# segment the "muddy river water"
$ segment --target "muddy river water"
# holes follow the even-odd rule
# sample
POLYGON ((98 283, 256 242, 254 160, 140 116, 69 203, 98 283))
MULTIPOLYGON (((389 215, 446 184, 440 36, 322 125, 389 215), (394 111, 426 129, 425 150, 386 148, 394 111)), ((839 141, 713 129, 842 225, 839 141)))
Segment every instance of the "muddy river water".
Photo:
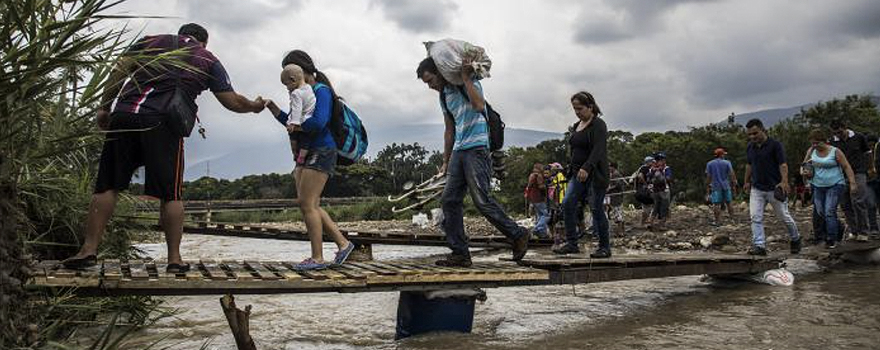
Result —
MULTIPOLYGON (((704 281, 698 276, 616 282, 589 285, 524 287, 487 289, 488 301, 477 304, 473 334, 430 334, 399 341, 394 340, 398 294, 390 292, 347 294, 328 293, 314 294, 235 296, 239 307, 252 304, 251 333, 260 349, 669 349, 880 349, 880 269, 876 266, 848 266, 825 269, 808 260, 787 260, 788 267, 797 277, 793 287, 778 287, 745 282, 704 281)), ((141 341, 163 338, 170 349, 197 349, 208 340, 208 349, 236 349, 218 301, 220 296, 166 297, 167 306, 179 309, 177 314, 138 334, 141 341)), ((183 253, 186 258, 227 259, 299 260, 307 255, 308 243, 190 235, 184 238, 183 253)), ((399 246, 374 246, 374 257, 380 259, 423 257, 446 252, 446 248, 399 246)), ((156 259, 164 259, 164 244, 140 244, 140 248, 156 259)), ((479 259, 497 260, 498 254, 484 254, 479 259)), ((332 247, 327 245, 324 254, 330 254, 332 247)))

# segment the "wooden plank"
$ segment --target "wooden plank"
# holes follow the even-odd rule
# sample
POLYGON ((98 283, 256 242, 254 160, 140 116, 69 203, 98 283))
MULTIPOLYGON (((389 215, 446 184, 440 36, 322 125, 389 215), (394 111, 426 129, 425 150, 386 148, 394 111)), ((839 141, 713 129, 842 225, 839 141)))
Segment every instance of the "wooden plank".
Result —
POLYGON ((348 262, 347 264, 358 267, 375 272, 380 275, 395 275, 398 273, 378 266, 373 266, 371 263, 373 262, 348 262))
POLYGON ((137 259, 128 261, 128 265, 132 280, 136 280, 140 281, 149 279, 149 275, 146 269, 146 266, 143 260, 137 259))
MULTIPOLYGON (((167 280, 173 280, 177 278, 176 274, 167 272, 167 266, 168 266, 167 262, 160 262, 155 264, 156 274, 158 279, 167 280)), ((193 267, 191 264, 191 268, 193 267)))
POLYGON ((201 262, 204 267, 204 271, 207 272, 208 277, 212 280, 226 280, 230 278, 225 271, 220 267, 220 263, 215 260, 202 260, 201 262))
POLYGON ((200 261, 184 261, 184 263, 190 264, 190 270, 185 273, 185 277, 187 281, 200 280, 203 278, 203 273, 205 273, 204 268, 200 261))
POLYGON ((370 270, 366 269, 353 265, 349 263, 337 266, 340 269, 344 269, 348 271, 362 275, 368 278, 374 277, 378 275, 375 271, 370 270))
POLYGON ((453 274, 457 273, 456 271, 445 267, 442 267, 432 263, 424 263, 420 264, 414 263, 412 264, 417 267, 425 270, 437 272, 439 274, 453 274))
POLYGON ((428 269, 424 267, 408 263, 404 261, 394 261, 392 262, 388 261, 384 262, 384 264, 397 267, 408 270, 413 271, 419 274, 433 275, 440 274, 440 272, 436 270, 432 269, 428 269))
POLYGON ((344 265, 332 265, 330 269, 343 275, 348 278, 362 280, 367 278, 368 276, 356 270, 349 267, 345 267, 344 265))
POLYGON ((278 274, 286 281, 299 281, 303 279, 303 277, 290 267, 290 265, 282 262, 273 262, 266 265, 270 265, 275 271, 278 274))
POLYGON ((107 259, 102 261, 103 265, 102 271, 103 273, 103 279, 113 281, 120 280, 123 276, 120 260, 116 259, 107 259))
POLYGON ((148 279, 153 280, 158 279, 159 277, 155 261, 149 261, 145 263, 145 269, 148 275, 148 279))
POLYGON ((245 266, 254 272, 259 279, 270 281, 277 280, 281 278, 265 267, 258 261, 244 261, 245 266))
POLYGON ((419 271, 407 268, 400 267, 378 261, 374 261, 370 263, 374 266, 380 267, 388 270, 396 272, 398 274, 408 275, 412 275, 419 274, 419 271))
POLYGON ((236 261, 232 260, 224 261, 223 260, 223 264, 230 273, 233 274, 233 279, 241 281, 250 281, 254 279, 254 277, 248 269, 246 269, 244 265, 236 261))

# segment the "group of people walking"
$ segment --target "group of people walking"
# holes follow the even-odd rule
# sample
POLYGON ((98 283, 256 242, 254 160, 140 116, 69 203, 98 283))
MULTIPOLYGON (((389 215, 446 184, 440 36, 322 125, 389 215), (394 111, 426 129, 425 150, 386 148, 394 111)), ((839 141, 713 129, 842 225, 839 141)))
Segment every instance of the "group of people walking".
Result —
MULTIPOLYGON (((161 199, 160 224, 166 236, 169 273, 183 273, 191 268, 181 259, 180 248, 184 216, 181 200, 184 138, 168 125, 169 114, 164 108, 179 89, 191 103, 203 90, 210 90, 223 107, 238 113, 260 113, 267 107, 289 135, 295 167, 294 176, 298 198, 311 243, 311 255, 295 266, 299 270, 321 269, 344 262, 355 247, 340 231, 328 213, 319 207, 320 196, 337 163, 337 148, 329 124, 339 99, 329 78, 318 69, 311 56, 302 50, 292 50, 281 61, 281 81, 290 96, 288 112, 273 101, 258 97, 252 100, 234 91, 222 63, 207 49, 208 33, 201 25, 190 23, 181 27, 176 35, 145 36, 118 60, 115 72, 109 79, 97 115, 98 126, 107 132, 101 156, 98 175, 85 226, 85 240, 78 253, 62 262, 66 268, 79 269, 96 265, 99 244, 120 192, 128 188, 135 169, 145 166, 145 194, 161 199), (193 69, 157 69, 135 62, 137 56, 151 57, 179 49, 185 50, 182 60, 193 69), (326 233, 338 247, 333 261, 324 260, 322 237, 326 233)), ((445 126, 442 172, 447 176, 441 202, 444 220, 440 223, 452 253, 437 261, 437 265, 466 267, 472 264, 463 222, 463 198, 468 192, 479 212, 511 242, 514 261, 522 260, 528 249, 529 231, 512 220, 490 194, 490 179, 493 168, 490 153, 490 129, 483 89, 470 64, 463 64, 460 75, 463 85, 452 85, 440 74, 434 60, 428 56, 416 67, 417 78, 438 93, 445 126)), ((590 254, 591 258, 612 257, 608 218, 605 212, 606 194, 612 181, 620 178, 618 168, 607 159, 608 130, 599 105, 591 92, 579 91, 568 99, 576 119, 570 130, 568 167, 553 166, 550 183, 556 193, 553 203, 561 209, 565 230, 564 240, 553 251, 557 254, 580 253, 584 208, 588 208, 598 245, 590 254)), ((846 202, 845 195, 853 195, 853 225, 858 238, 869 229, 861 196, 864 190, 866 160, 856 160, 849 152, 862 152, 864 144, 850 130, 835 129, 834 139, 843 146, 831 146, 819 130, 810 136, 814 143, 806 157, 817 210, 815 218, 823 223, 821 237, 831 244, 839 239, 839 226, 834 211, 838 202, 846 202), (845 190, 843 178, 849 179, 849 190, 845 190)), ((800 250, 800 238, 795 222, 788 213, 784 195, 789 192, 787 167, 781 143, 768 137, 760 121, 754 119, 747 124, 749 142, 744 190, 750 193, 753 242, 752 254, 766 254, 763 227, 763 208, 768 201, 785 222, 791 236, 792 252, 800 250)), ((639 185, 648 191, 653 207, 643 219, 662 228, 669 214, 671 171, 662 152, 646 158, 637 175, 639 185)), ((707 166, 712 202, 730 202, 731 190, 723 175, 728 174, 737 188, 731 165, 722 161, 707 166)), ((543 179, 534 181, 536 189, 548 190, 543 179)), ((538 208, 545 199, 540 196, 530 197, 538 208)), ((537 232, 546 234, 544 223, 539 220, 537 232)), ((614 221, 623 222, 618 208, 614 221)), ((622 186, 612 185, 612 192, 622 191, 622 186)))

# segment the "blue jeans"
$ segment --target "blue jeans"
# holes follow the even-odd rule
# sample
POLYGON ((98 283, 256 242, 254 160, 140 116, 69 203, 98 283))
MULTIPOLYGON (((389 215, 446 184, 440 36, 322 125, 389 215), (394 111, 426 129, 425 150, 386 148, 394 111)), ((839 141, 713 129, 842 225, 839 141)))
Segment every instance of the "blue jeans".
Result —
POLYGON ((509 239, 514 240, 527 234, 527 230, 517 224, 508 216, 497 202, 489 196, 492 167, 491 160, 487 149, 481 147, 472 149, 453 151, 448 165, 446 183, 441 199, 441 205, 444 216, 441 226, 446 236, 447 243, 454 254, 458 255, 469 256, 469 249, 468 239, 464 231, 463 214, 463 201, 466 190, 470 195, 473 203, 483 216, 497 229, 509 239))
POLYGON ((828 187, 822 187, 812 186, 814 210, 814 218, 822 218, 824 222, 824 230, 825 234, 824 239, 829 242, 840 241, 839 230, 839 220, 837 216, 837 207, 842 194, 847 189, 843 184, 839 184, 828 187))
POLYGON ((771 204, 777 216, 783 221, 787 228, 791 241, 801 239, 795 222, 788 210, 787 201, 781 202, 775 199, 773 191, 762 191, 753 187, 750 192, 750 209, 751 225, 753 237, 753 245, 757 247, 765 247, 765 236, 763 223, 764 211, 767 203, 771 204))
POLYGON ((549 218, 547 208, 547 204, 543 202, 533 203, 532 204, 536 214, 536 223, 533 230, 536 234, 547 234, 547 225, 549 218))
POLYGON ((566 193, 562 204, 564 213, 563 216, 565 225, 566 239, 566 244, 573 246, 577 246, 578 234, 577 230, 578 212, 578 202, 585 198, 589 202, 593 223, 594 233, 599 237, 599 248, 602 249, 610 250, 609 224, 604 209, 605 188, 596 189, 591 182, 579 182, 575 176, 569 181, 566 193))

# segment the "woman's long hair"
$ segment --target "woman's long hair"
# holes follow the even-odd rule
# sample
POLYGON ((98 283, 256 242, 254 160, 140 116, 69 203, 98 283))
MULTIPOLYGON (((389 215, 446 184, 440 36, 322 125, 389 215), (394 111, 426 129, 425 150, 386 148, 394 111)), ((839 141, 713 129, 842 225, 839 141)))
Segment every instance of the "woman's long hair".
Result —
POLYGON ((330 81, 326 75, 317 69, 311 57, 305 52, 301 50, 293 50, 286 55, 282 61, 282 68, 289 64, 295 64, 301 67, 303 71, 309 74, 313 74, 318 82, 325 84, 333 90, 333 87, 330 81))
POLYGON ((591 107, 593 112, 597 116, 602 115, 600 108, 596 102, 593 96, 588 92, 584 91, 580 91, 572 96, 571 99, 573 101, 577 101, 584 106, 591 107))

